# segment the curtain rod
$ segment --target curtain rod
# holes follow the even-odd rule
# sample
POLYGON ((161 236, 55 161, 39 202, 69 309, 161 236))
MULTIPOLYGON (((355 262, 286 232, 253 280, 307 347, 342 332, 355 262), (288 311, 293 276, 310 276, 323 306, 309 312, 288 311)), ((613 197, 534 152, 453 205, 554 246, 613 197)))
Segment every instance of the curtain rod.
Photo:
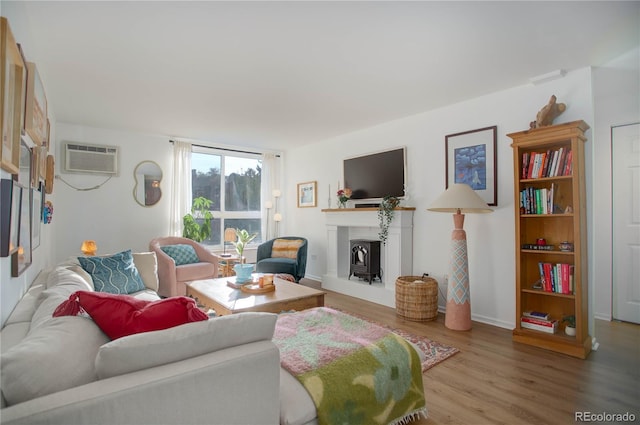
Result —
MULTIPOLYGON (((247 151, 236 149, 218 147, 205 145, 195 144, 191 143, 192 146, 207 148, 209 148, 226 151, 241 153, 260 155, 264 154, 263 153, 257 152, 247 151)), ((274 155, 279 158, 280 157, 279 153, 274 155)), ((174 143, 174 140, 169 140, 170 143, 174 143)))

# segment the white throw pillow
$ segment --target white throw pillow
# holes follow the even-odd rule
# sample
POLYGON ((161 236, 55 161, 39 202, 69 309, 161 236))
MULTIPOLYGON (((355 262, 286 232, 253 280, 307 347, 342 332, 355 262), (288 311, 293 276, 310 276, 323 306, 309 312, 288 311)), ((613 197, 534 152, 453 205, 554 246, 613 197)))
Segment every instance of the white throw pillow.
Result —
POLYGON ((103 379, 194 357, 226 348, 263 340, 272 340, 277 316, 271 313, 241 313, 183 325, 163 330, 136 334, 123 337, 110 342, 101 347, 96 358, 96 369, 99 379, 103 379))
POLYGON ((31 331, 23 341, 2 354, 0 361, 0 375, 2 391, 9 405, 11 405, 95 381, 97 377, 94 364, 99 347, 110 340, 89 318, 65 316, 52 319, 36 329, 31 331))
POLYGON ((156 252, 141 252, 139 253, 133 253, 133 260, 136 267, 145 286, 150 289, 157 292, 159 286, 157 272, 158 270, 156 252))

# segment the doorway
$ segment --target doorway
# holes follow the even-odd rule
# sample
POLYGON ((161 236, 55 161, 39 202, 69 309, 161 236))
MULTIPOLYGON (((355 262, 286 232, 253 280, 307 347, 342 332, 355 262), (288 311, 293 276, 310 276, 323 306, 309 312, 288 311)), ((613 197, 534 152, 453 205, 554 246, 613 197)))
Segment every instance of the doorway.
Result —
POLYGON ((612 266, 613 305, 612 312, 614 319, 634 323, 640 323, 640 123, 612 127, 611 133, 612 165, 612 266))

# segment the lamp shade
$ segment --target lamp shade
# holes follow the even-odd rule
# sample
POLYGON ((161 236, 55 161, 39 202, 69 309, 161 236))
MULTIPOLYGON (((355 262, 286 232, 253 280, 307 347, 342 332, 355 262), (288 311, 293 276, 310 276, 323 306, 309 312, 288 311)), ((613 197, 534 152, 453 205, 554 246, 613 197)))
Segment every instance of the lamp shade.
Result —
POLYGON ((92 256, 96 254, 97 250, 97 245, 95 241, 93 240, 84 240, 81 246, 81 250, 85 255, 92 256))
POLYGON ((224 234, 224 241, 227 242, 232 242, 236 240, 236 232, 234 228, 226 228, 224 234))
POLYGON ((462 213, 489 213, 493 211, 487 204, 471 187, 466 184, 453 184, 432 203, 428 210, 436 212, 450 212, 455 213, 459 211, 462 213))
POLYGON ((274 221, 278 222, 282 221, 282 215, 280 213, 276 213, 275 215, 274 213, 274 221))

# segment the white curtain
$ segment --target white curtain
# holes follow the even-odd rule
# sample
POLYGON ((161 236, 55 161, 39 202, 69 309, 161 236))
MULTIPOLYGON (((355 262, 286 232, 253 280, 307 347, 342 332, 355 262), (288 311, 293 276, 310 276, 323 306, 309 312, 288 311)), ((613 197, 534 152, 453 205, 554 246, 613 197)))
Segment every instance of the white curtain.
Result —
POLYGON ((191 210, 192 197, 191 178, 191 143, 174 141, 173 164, 173 176, 171 192, 170 231, 170 236, 182 236, 182 217, 191 210))
POLYGON ((279 166, 278 155, 271 153, 262 154, 261 201, 262 211, 261 216, 263 241, 271 240, 275 234, 275 223, 273 219, 275 212, 276 203, 273 194, 273 189, 279 189, 279 166), (271 208, 266 208, 269 204, 271 208))

